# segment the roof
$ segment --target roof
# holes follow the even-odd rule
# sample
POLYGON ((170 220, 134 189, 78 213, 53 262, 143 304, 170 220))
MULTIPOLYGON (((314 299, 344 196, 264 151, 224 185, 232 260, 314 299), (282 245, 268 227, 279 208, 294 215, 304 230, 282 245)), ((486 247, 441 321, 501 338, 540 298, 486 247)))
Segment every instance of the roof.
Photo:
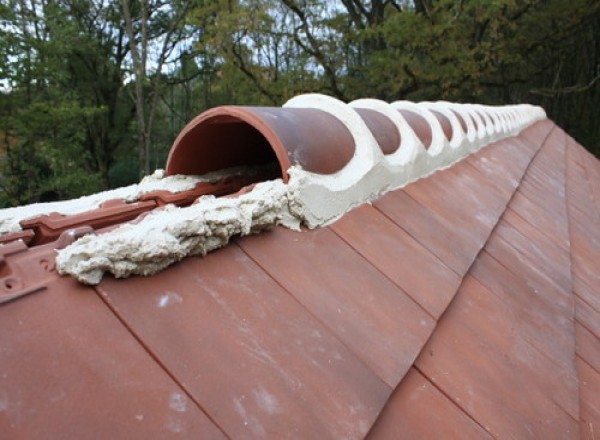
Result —
POLYGON ((1 247, 4 299, 18 291, 18 298, 0 306, 0 430, 15 438, 185 436, 208 438, 448 438, 593 438, 600 427, 600 163, 547 118, 513 136, 492 143, 453 165, 354 209, 329 226, 298 232, 279 227, 267 233, 236 238, 228 246, 202 257, 190 257, 151 277, 106 278, 96 286, 83 286, 71 277, 57 277, 54 266, 56 241, 29 248, 20 240, 1 247))

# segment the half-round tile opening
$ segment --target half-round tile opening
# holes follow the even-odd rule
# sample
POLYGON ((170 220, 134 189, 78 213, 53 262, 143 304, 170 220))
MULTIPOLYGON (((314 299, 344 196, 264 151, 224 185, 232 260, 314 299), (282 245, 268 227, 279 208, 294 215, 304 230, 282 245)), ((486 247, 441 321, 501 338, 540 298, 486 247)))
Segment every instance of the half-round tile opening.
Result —
POLYGON ((166 171, 167 175, 180 174, 196 175, 226 168, 240 166, 261 166, 273 163, 277 172, 272 178, 280 177, 285 181, 289 180, 287 172, 292 165, 299 166, 308 171, 319 174, 331 174, 340 170, 352 159, 355 149, 354 140, 344 125, 336 117, 317 109, 223 106, 208 111, 198 116, 185 127, 174 142, 167 161, 166 171))

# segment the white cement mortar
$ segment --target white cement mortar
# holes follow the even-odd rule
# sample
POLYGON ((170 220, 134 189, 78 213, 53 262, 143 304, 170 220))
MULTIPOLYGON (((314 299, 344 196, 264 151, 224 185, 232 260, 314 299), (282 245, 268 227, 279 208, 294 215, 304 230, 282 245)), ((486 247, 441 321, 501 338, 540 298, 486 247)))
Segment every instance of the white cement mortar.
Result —
POLYGON ((155 211, 136 224, 126 224, 108 233, 85 236, 58 253, 57 266, 59 273, 72 275, 84 283, 97 284, 107 270, 119 278, 134 275, 150 275, 189 255, 204 255, 210 251, 226 245, 232 236, 250 234, 274 227, 279 224, 296 229, 302 224, 312 228, 330 224, 354 207, 371 201, 388 191, 399 188, 451 165, 495 140, 515 135, 528 125, 546 117, 542 108, 529 106, 491 107, 438 103, 413 104, 404 102, 391 104, 373 100, 360 100, 348 105, 329 97, 318 95, 303 95, 290 101, 285 107, 314 108, 327 111, 347 126, 356 144, 354 156, 342 170, 327 176, 315 174, 297 167, 288 169, 290 178, 288 184, 275 180, 259 184, 249 193, 233 198, 203 197, 199 203, 186 208, 169 207, 160 211, 155 211), (354 109, 362 107, 378 111, 389 118, 397 126, 403 140, 399 150, 388 156, 381 153, 372 134, 354 109), (432 145, 426 150, 403 118, 391 112, 395 107, 417 112, 429 121, 432 132, 432 145), (441 126, 430 110, 435 110, 449 115, 454 131, 461 129, 451 140, 446 139, 441 126), (465 120, 468 129, 463 132, 457 119, 448 111, 454 111, 465 120), (407 147, 410 151, 399 151, 407 147))
POLYGON ((289 214, 288 187, 280 179, 257 184, 251 192, 234 198, 215 198, 211 196, 201 197, 197 203, 185 208, 179 208, 169 204, 165 209, 153 211, 136 224, 125 224, 110 232, 99 235, 86 235, 57 254, 56 265, 60 274, 71 274, 83 283, 90 284, 99 283, 105 271, 110 271, 116 277, 126 277, 132 275, 150 275, 187 256, 205 254, 227 244, 232 236, 256 233, 282 223, 288 227, 298 229, 299 221, 289 214))

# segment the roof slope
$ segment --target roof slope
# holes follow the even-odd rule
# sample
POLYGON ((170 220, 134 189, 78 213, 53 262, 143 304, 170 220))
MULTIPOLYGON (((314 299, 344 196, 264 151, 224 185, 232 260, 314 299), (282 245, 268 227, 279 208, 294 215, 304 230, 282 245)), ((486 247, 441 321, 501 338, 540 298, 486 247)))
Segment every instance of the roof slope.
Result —
POLYGON ((95 288, 78 286, 71 278, 57 278, 52 272, 53 244, 30 249, 13 242, 2 249, 15 276, 36 269, 38 285, 21 286, 38 292, 0 307, 0 381, 0 429, 15 437, 41 437, 49 434, 97 437, 106 434, 128 437, 183 435, 216 438, 430 438, 440 437, 591 438, 600 428, 600 164, 550 121, 544 120, 513 137, 491 144, 453 166, 354 210, 329 227, 297 233, 280 227, 269 233, 237 239, 232 245, 201 258, 191 257, 150 278, 106 279, 95 288))

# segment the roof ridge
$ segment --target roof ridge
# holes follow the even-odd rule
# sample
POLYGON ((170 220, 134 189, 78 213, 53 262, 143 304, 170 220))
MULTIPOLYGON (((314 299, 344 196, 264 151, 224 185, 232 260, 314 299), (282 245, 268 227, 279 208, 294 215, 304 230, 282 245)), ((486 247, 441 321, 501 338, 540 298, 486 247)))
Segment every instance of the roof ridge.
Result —
MULTIPOLYGON (((193 170, 186 167, 193 148, 204 151, 207 147, 198 140, 211 133, 216 142, 238 129, 245 133, 247 124, 258 130, 274 151, 284 172, 282 185, 278 181, 266 182, 235 198, 214 200, 200 199, 198 205, 180 210, 172 209, 147 216, 134 227, 125 225, 98 237, 86 237, 58 252, 57 267, 60 273, 68 273, 87 283, 99 283, 104 271, 109 271, 119 278, 133 274, 149 275, 188 255, 202 254, 226 244, 232 235, 253 233, 281 224, 297 229, 300 223, 312 228, 329 224, 338 219, 351 209, 416 180, 448 167, 493 141, 514 135, 546 115, 541 108, 527 105, 497 107, 439 102, 418 104, 400 101, 390 104, 371 99, 354 101, 348 104, 324 95, 310 94, 294 97, 281 108, 219 107, 199 116, 184 128, 174 143, 167 164, 167 174, 193 170), (338 150, 338 144, 322 143, 322 136, 336 143, 345 137, 355 150, 349 160, 336 171, 324 174, 303 167, 314 162, 297 160, 303 155, 296 150, 310 148, 304 155, 322 154, 324 149, 334 156, 338 150), (392 138, 395 130, 398 135, 396 148, 387 155, 382 145, 386 138, 392 138), (303 125, 308 121, 317 125, 322 118, 329 119, 327 125, 320 125, 323 132, 315 134, 313 127, 303 125), (228 211, 229 217, 216 218, 212 213, 228 211), (159 215, 169 216, 169 222, 160 222, 159 215), (405 119, 410 116, 415 121, 412 126, 405 119), (191 226, 192 219, 200 217, 199 222, 191 226)), ((205 167, 224 161, 209 155, 205 167)), ((238 153, 236 149, 223 154, 235 161, 238 153)))

